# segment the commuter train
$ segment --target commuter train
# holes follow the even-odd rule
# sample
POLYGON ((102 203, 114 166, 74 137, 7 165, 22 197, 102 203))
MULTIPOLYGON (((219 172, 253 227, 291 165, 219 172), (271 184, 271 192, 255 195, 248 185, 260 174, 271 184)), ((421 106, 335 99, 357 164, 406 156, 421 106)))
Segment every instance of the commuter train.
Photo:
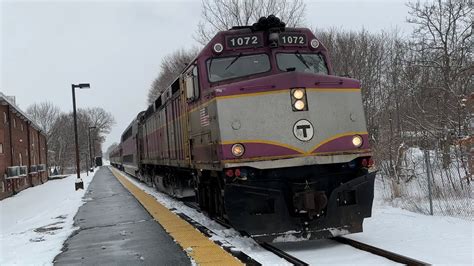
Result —
POLYGON ((375 173, 369 170, 373 164, 363 108, 359 81, 334 75, 327 49, 307 28, 288 28, 275 15, 262 18, 252 26, 238 27, 219 32, 145 111, 139 113, 122 134, 120 146, 110 154, 111 164, 177 198, 195 196, 200 208, 210 216, 226 221, 237 230, 260 241, 267 241, 289 235, 305 239, 326 238, 362 231, 363 218, 371 216, 375 173))

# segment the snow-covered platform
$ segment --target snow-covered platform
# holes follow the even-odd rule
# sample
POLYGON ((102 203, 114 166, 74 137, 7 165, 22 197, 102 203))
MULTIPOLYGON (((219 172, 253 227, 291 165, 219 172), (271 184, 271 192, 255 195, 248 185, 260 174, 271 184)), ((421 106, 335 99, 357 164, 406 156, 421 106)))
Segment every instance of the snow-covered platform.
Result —
POLYGON ((73 264, 100 265, 107 264, 121 265, 152 264, 159 262, 163 265, 188 265, 192 262, 186 254, 138 202, 119 182, 107 167, 102 167, 96 174, 87 191, 85 197, 87 202, 80 208, 74 220, 79 229, 66 240, 62 253, 55 258, 54 263, 58 265, 73 264))

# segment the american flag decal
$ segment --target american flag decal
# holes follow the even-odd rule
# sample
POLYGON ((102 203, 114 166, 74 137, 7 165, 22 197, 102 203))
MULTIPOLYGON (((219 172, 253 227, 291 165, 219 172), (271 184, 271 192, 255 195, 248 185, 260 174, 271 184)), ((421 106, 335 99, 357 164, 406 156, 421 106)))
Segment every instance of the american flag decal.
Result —
POLYGON ((208 107, 203 107, 205 108, 200 109, 200 122, 202 127, 209 126, 210 122, 210 119, 209 114, 207 108, 208 107))

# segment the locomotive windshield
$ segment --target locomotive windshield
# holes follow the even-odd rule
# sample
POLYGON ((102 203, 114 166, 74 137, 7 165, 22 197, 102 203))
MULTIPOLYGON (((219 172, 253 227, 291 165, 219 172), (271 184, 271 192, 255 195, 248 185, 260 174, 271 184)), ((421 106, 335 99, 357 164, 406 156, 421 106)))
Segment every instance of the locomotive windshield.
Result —
POLYGON ((324 74, 328 74, 328 71, 325 62, 323 58, 320 54, 316 54, 312 53, 313 54, 299 53, 298 51, 295 53, 278 53, 276 56, 278 68, 283 71, 289 71, 289 70, 293 71, 309 73, 324 74))
POLYGON ((213 58, 207 61, 208 74, 210 82, 214 82, 246 76, 265 72, 269 71, 271 67, 269 58, 267 54, 241 55, 240 53, 239 55, 230 57, 218 58, 213 58))

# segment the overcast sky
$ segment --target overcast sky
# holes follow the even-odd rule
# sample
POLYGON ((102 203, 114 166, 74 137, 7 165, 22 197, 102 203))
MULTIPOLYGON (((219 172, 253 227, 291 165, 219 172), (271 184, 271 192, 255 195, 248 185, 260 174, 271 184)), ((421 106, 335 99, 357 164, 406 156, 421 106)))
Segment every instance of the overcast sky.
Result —
MULTIPOLYGON (((24 110, 33 102, 51 101, 65 111, 72 111, 71 83, 90 82, 92 88, 88 90, 78 90, 76 94, 77 106, 82 107, 100 106, 113 114, 117 122, 105 143, 104 150, 111 144, 118 141, 123 130, 138 112, 146 108, 147 92, 153 79, 157 76, 161 58, 179 48, 189 48, 197 45, 193 37, 200 19, 200 1, 56 1, 9 1, 1 0, 0 91, 7 95, 15 95, 17 104, 24 110)), ((411 27, 405 22, 407 15, 407 8, 404 1, 399 0, 361 1, 345 0, 306 1, 307 6, 305 21, 308 26, 322 28, 335 27, 350 30, 359 30, 363 28, 371 32, 378 32, 397 28, 407 36, 411 27)))

